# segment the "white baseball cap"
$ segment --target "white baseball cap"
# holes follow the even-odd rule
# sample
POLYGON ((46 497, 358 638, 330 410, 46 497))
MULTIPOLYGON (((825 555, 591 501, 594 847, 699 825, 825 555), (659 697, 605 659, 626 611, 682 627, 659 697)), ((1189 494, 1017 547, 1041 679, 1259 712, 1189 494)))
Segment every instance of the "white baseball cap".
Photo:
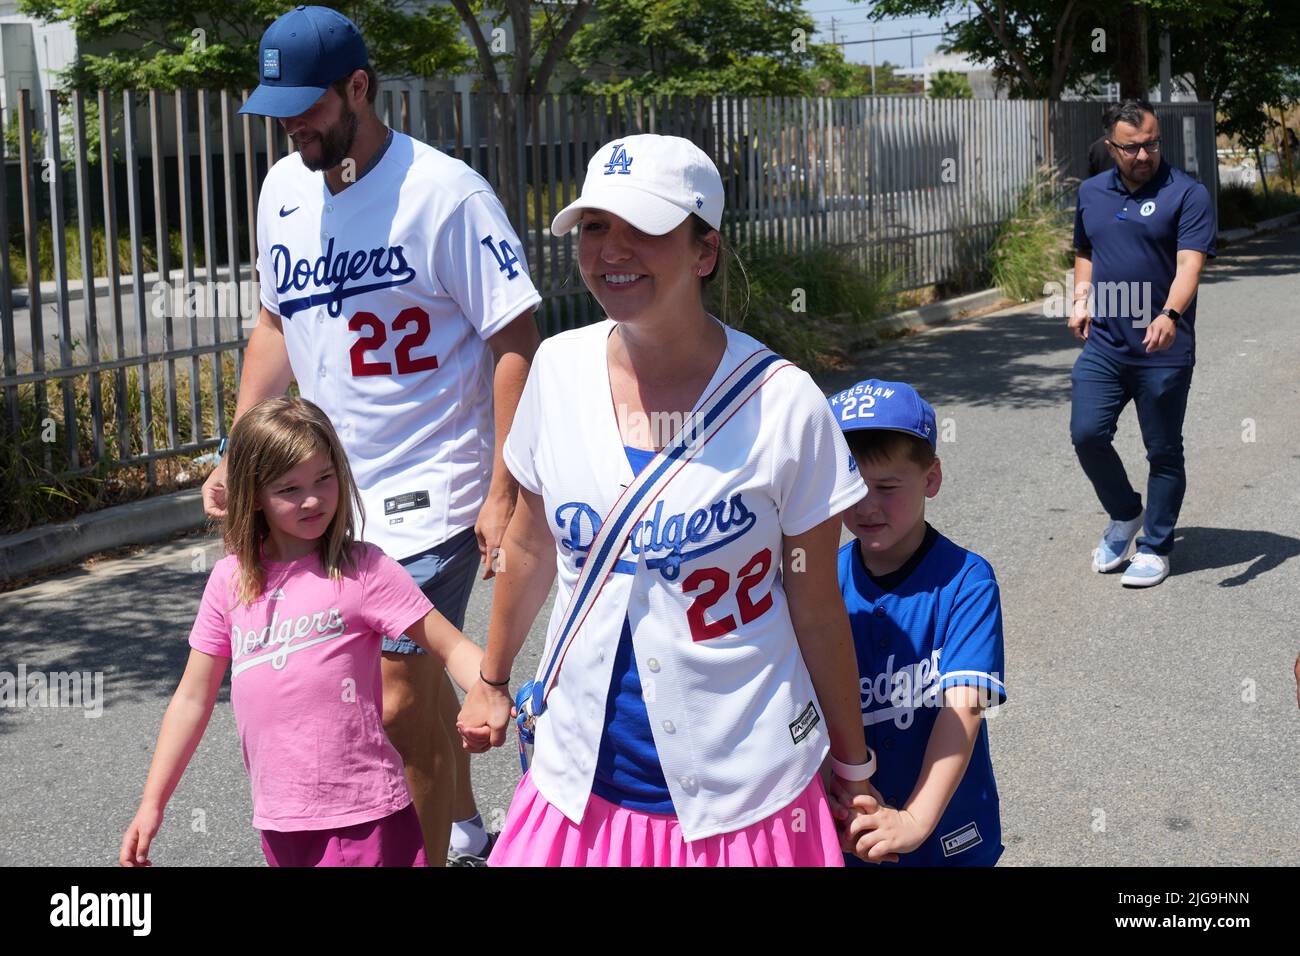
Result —
POLYGON ((597 209, 617 215, 648 235, 664 235, 679 225, 693 212, 715 229, 720 228, 723 208, 723 184, 717 168, 708 155, 687 139, 657 134, 636 134, 614 140, 600 148, 589 162, 580 197, 555 215, 550 228, 554 236, 563 236, 577 225, 584 209, 597 209))

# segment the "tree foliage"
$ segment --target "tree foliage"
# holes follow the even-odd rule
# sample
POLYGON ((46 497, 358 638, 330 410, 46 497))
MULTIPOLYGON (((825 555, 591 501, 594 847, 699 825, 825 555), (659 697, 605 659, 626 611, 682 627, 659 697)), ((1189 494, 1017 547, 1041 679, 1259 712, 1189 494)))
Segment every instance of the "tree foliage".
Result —
POLYGON ((847 63, 838 47, 814 42, 815 23, 798 0, 599 0, 597 15, 576 34, 567 57, 573 74, 565 85, 569 92, 601 93, 624 92, 688 95, 808 95, 840 92, 855 83, 857 66, 847 63))
MULTIPOLYGON (((48 22, 72 22, 77 41, 78 57, 62 77, 65 87, 84 89, 240 89, 257 85, 259 40, 266 27, 288 8, 284 0, 20 0, 20 11, 48 22)), ((465 68, 470 51, 460 38, 458 17, 447 7, 400 0, 359 0, 333 5, 356 23, 366 40, 372 65, 378 74, 395 77, 427 76, 465 68)))
POLYGON ((956 72, 941 70, 932 75, 928 94, 931 99, 973 99, 973 91, 966 76, 956 72))
MULTIPOLYGON (((1015 96, 1057 98, 1066 89, 1096 94, 1100 84, 1120 76, 1120 29, 1138 16, 1147 17, 1147 65, 1154 75, 1159 69, 1159 35, 1165 27, 1170 31, 1172 74, 1190 76, 1199 99, 1216 102, 1221 116, 1220 130, 1239 137, 1248 148, 1261 143, 1270 125, 1268 110, 1300 100, 1300 3, 1273 0, 1061 0, 969 0, 976 16, 951 24, 944 48, 969 54, 973 59, 988 63, 1015 96)), ((907 16, 956 16, 967 8, 965 0, 876 0, 869 15, 874 19, 907 16)), ((1154 87, 1157 77, 1147 76, 1148 87, 1154 87)))
POLYGON ((1213 101, 1218 105, 1221 132, 1238 137, 1246 149, 1262 145, 1272 121, 1268 113, 1269 107, 1285 107, 1300 101, 1300 5, 1268 3, 1263 0, 1232 0, 1218 29, 1206 31, 1178 23, 1171 24, 1171 57, 1174 74, 1191 74, 1198 99, 1213 101))
POLYGON ((532 94, 546 92, 553 76, 573 39, 591 11, 594 0, 532 3, 527 0, 497 0, 489 10, 481 0, 448 0, 471 36, 482 86, 495 93, 532 94), (504 25, 510 24, 511 42, 507 43, 504 25), (504 86, 499 76, 503 71, 507 77, 504 86))

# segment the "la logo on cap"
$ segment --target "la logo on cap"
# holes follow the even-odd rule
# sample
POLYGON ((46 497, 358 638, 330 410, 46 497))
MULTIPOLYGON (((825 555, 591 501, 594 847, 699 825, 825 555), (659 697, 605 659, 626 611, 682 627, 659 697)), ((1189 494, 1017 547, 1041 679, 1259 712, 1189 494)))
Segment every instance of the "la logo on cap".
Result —
POLYGON ((617 173, 629 176, 632 158, 628 156, 625 147, 620 143, 615 143, 613 147, 613 152, 610 161, 605 164, 605 175, 612 175, 617 173))

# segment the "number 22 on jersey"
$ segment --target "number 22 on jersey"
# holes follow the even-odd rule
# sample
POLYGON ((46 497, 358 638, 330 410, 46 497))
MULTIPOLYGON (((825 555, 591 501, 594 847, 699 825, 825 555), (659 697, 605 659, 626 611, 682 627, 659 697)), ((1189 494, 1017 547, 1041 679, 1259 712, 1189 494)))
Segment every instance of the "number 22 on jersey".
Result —
MULTIPOLYGON (((438 369, 437 355, 413 356, 411 352, 425 343, 430 332, 430 317, 424 309, 413 306, 401 311, 393 321, 392 330, 396 333, 406 332, 395 346, 396 374, 401 375, 438 369)), ((349 349, 353 377, 394 374, 393 364, 386 361, 367 361, 367 353, 381 348, 387 340, 388 329, 380 318, 371 312, 359 311, 348 322, 348 329, 355 332, 368 332, 359 337, 349 349)))
MULTIPOLYGON (((729 613, 716 621, 706 621, 706 611, 721 600, 730 590, 731 577, 725 569, 715 568, 698 568, 684 579, 682 587, 684 593, 700 592, 687 610, 687 617, 693 641, 699 642, 723 636, 736 630, 738 626, 735 616, 729 613)), ((748 560, 737 576, 735 599, 741 623, 748 624, 759 618, 773 606, 771 590, 755 601, 751 590, 760 583, 770 570, 772 559, 772 550, 765 548, 748 560)))

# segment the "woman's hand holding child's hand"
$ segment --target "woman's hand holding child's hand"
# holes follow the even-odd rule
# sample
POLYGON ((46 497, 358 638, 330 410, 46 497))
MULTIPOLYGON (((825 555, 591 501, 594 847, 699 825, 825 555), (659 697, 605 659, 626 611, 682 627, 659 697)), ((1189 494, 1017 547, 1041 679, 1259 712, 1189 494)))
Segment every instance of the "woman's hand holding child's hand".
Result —
POLYGON ((828 802, 839 831, 843 852, 856 854, 865 861, 873 863, 898 861, 898 856, 891 846, 870 857, 857 852, 856 843, 868 826, 860 821, 885 807, 885 800, 869 781, 849 782, 831 774, 828 790, 828 802))
POLYGON ((900 854, 914 851, 925 842, 931 829, 922 823, 909 811, 896 809, 869 795, 855 797, 852 803, 858 814, 848 825, 846 833, 850 851, 866 862, 897 862, 900 854))
POLYGON ((507 689, 491 686, 478 679, 467 691, 465 700, 457 720, 457 729, 462 737, 464 749, 474 753, 482 753, 493 747, 501 746, 505 742, 507 726, 515 714, 513 702, 507 689))

